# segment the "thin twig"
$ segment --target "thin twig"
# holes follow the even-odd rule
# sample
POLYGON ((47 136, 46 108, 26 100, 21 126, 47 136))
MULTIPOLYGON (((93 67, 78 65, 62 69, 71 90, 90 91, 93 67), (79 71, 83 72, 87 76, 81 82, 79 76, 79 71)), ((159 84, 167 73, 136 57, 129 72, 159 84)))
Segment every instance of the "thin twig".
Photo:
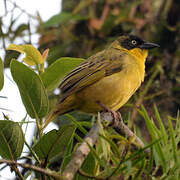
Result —
POLYGON ((15 164, 9 164, 10 166, 14 171, 19 178, 21 180, 25 180, 23 176, 15 164))
POLYGON ((13 165, 20 166, 24 168, 31 169, 33 170, 41 173, 52 177, 56 179, 62 180, 63 178, 55 172, 53 171, 42 168, 32 165, 23 163, 19 163, 15 161, 10 160, 0 159, 0 164, 5 163, 10 164, 8 165, 13 165))
POLYGON ((72 180, 73 179, 75 174, 80 168, 90 151, 90 150, 89 146, 93 146, 97 140, 98 138, 98 126, 99 125, 95 124, 94 125, 91 129, 88 134, 85 138, 82 144, 77 148, 76 152, 75 152, 73 157, 69 163, 66 167, 62 175, 64 179, 68 180, 72 180))

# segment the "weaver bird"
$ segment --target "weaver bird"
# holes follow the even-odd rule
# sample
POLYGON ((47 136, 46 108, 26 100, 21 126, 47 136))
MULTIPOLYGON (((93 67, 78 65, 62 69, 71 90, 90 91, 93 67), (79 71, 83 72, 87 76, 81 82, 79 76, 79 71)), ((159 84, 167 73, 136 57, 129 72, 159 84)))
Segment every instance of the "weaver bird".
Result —
POLYGON ((122 36, 113 42, 105 50, 101 51, 90 57, 68 74, 63 80, 60 85, 61 97, 58 105, 51 111, 45 122, 44 128, 58 115, 62 115, 69 112, 76 110, 88 113, 96 113, 102 110, 102 106, 97 102, 99 102, 113 111, 116 111, 125 104, 140 86, 144 80, 145 72, 145 64, 146 58, 148 54, 148 50, 160 46, 146 41, 136 36, 132 35, 127 36, 122 36))

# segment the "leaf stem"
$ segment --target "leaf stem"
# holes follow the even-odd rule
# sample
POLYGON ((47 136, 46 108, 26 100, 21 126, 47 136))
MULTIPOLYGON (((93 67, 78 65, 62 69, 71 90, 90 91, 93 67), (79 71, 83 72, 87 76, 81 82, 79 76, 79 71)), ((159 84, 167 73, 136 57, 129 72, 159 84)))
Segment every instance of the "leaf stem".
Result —
POLYGON ((19 178, 21 180, 25 180, 23 176, 15 164, 10 165, 11 167, 19 178))
POLYGON ((24 140, 25 143, 32 155, 39 164, 41 163, 38 157, 31 147, 29 145, 25 139, 24 140))
POLYGON ((39 74, 42 74, 44 71, 44 63, 43 63, 39 65, 39 74))

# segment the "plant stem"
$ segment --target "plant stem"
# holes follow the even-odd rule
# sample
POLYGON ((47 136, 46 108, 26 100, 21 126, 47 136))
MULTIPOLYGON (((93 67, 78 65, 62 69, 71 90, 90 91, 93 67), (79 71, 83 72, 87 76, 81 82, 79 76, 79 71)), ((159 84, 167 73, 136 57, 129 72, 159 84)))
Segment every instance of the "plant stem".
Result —
POLYGON ((40 164, 41 163, 38 157, 31 147, 29 145, 25 139, 24 141, 25 143, 32 155, 36 161, 40 164))
POLYGON ((42 74, 44 71, 44 63, 43 63, 39 65, 39 74, 42 74))
POLYGON ((19 178, 21 180, 25 180, 23 176, 19 170, 16 165, 10 165, 13 170, 14 170, 16 174, 19 178))

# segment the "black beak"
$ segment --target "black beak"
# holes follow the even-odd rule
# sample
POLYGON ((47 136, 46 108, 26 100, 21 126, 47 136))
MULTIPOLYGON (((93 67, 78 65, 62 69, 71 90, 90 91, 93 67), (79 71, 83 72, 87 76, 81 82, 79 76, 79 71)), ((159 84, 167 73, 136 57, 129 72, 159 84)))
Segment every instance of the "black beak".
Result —
POLYGON ((148 42, 144 42, 143 44, 139 45, 139 48, 142 49, 152 49, 157 47, 161 47, 157 44, 148 42))

